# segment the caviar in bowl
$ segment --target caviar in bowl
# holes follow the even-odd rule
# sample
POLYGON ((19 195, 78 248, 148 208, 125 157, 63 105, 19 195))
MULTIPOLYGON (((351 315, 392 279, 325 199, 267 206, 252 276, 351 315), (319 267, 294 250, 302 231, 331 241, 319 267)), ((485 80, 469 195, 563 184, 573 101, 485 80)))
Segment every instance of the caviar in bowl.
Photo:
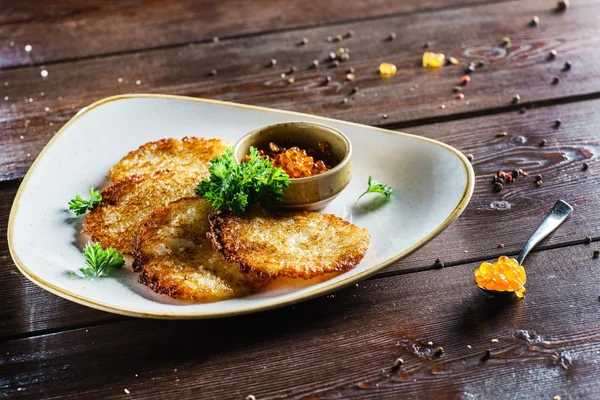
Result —
POLYGON ((245 135, 236 143, 234 152, 236 161, 240 163, 244 161, 249 152, 250 147, 256 147, 262 156, 270 160, 276 166, 283 168, 290 177, 290 184, 284 191, 282 200, 272 208, 287 210, 317 210, 324 207, 339 195, 351 180, 351 165, 352 147, 348 138, 338 130, 322 124, 303 122, 284 122, 257 129, 245 135))

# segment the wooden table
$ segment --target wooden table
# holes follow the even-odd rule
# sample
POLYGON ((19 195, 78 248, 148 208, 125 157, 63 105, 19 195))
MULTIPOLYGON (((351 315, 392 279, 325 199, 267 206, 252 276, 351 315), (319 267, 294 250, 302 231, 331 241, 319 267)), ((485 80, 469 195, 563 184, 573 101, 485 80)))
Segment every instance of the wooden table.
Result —
POLYGON ((265 1, 51 0, 1 1, 0 27, 0 397, 231 399, 300 399, 497 398, 576 399, 600 397, 600 259, 591 258, 600 238, 600 66, 599 4, 591 0, 578 0, 564 12, 555 12, 553 1, 429 0, 316 1, 312 0, 265 1), (156 321, 111 315, 71 303, 38 288, 19 273, 10 258, 5 235, 9 211, 21 178, 51 136, 82 107, 106 96, 135 92, 168 93, 211 98, 304 112, 404 131, 437 139, 472 155, 478 183, 468 209, 454 224, 424 248, 359 285, 319 299, 255 315, 208 321, 156 321), (472 273, 479 263, 506 254, 514 256, 559 197, 574 205, 574 214, 527 259, 528 293, 523 301, 490 300, 474 286, 472 273), (428 70, 419 65, 424 47, 456 57, 461 64, 428 70), (491 180, 496 171, 521 168, 531 175, 496 192, 491 180), (324 61, 328 53, 342 47, 350 49, 350 59, 336 68, 324 61), (470 61, 477 64, 461 100, 453 92, 470 61), (385 81, 375 71, 382 61, 397 64, 399 74, 385 81), (355 68, 356 81, 345 80, 349 67, 355 68), (543 187, 535 186, 536 174, 543 175, 543 187), (433 264, 438 257, 445 265, 441 270, 433 264), (405 360, 401 368, 393 368, 397 358, 405 360), (510 38, 510 45, 502 47, 503 36, 510 38), (294 65, 298 71, 281 79, 294 65), (556 60, 548 57, 554 48, 558 53, 556 60), (333 80, 326 86, 322 82, 328 74, 333 80), (537 14, 539 26, 529 25, 537 14), (445 353, 434 355, 440 345, 445 353))

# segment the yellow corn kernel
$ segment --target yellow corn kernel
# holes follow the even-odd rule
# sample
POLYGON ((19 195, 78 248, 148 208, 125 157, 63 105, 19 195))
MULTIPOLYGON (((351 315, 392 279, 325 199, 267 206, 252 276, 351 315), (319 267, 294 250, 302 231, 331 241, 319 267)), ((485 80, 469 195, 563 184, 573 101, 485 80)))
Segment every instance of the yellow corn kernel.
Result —
POLYGON ((397 71, 397 69, 395 65, 390 63, 381 63, 379 67, 379 71, 381 76, 384 77, 390 77, 395 75, 397 71))
POLYGON ((445 55, 441 53, 426 52, 423 54, 422 63, 423 67, 433 68, 437 68, 443 66, 445 62, 445 55))

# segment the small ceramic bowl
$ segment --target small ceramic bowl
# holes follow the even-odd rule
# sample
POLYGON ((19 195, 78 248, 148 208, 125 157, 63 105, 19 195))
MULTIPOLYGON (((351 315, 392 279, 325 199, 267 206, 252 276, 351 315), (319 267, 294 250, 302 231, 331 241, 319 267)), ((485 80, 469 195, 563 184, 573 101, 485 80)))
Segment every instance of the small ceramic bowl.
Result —
POLYGON ((270 141, 287 148, 298 145, 301 149, 318 148, 319 142, 324 141, 330 143, 332 156, 330 160, 324 160, 334 167, 328 171, 310 177, 290 179, 290 186, 284 189, 282 200, 272 207, 277 209, 290 210, 307 210, 311 211, 321 209, 337 197, 342 190, 347 186, 351 178, 351 167, 352 147, 348 138, 338 130, 322 124, 303 122, 284 122, 263 127, 248 133, 236 143, 234 152, 236 161, 241 162, 248 153, 251 146, 261 149, 267 149, 270 141))

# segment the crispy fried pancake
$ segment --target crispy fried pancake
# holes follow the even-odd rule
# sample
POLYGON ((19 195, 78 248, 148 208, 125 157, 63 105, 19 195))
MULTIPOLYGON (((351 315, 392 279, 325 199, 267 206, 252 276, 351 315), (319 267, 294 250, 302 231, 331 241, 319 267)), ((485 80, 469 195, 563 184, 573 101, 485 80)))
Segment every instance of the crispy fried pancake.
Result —
POLYGON ((198 175, 188 173, 169 171, 159 171, 151 174, 134 175, 117 182, 101 191, 102 201, 91 210, 86 217, 83 226, 82 233, 90 235, 94 241, 99 243, 104 247, 112 247, 123 253, 133 253, 136 237, 142 224, 157 207, 166 205, 170 202, 184 197, 193 195, 200 179, 198 175))
POLYGON ((120 180, 130 175, 148 173, 166 169, 184 171, 205 175, 208 171, 208 162, 215 157, 220 156, 225 148, 232 146, 228 141, 217 139, 205 139, 193 137, 185 137, 181 140, 170 138, 144 144, 136 150, 129 153, 114 166, 109 173, 113 182, 120 180))
POLYGON ((209 229, 208 215, 213 211, 209 203, 197 196, 178 200, 156 210, 144 224, 138 236, 135 253, 134 270, 141 272, 139 281, 159 293, 182 299, 204 302, 216 301, 245 295, 253 292, 267 283, 268 279, 258 278, 255 274, 243 274, 236 265, 227 262, 213 247, 207 236, 209 229))
POLYGON ((252 271, 260 275, 272 277, 283 276, 308 279, 327 273, 350 269, 359 263, 365 255, 371 237, 367 230, 356 226, 333 215, 310 212, 282 213, 272 214, 262 210, 253 210, 242 215, 235 215, 217 212, 210 215, 211 231, 210 236, 214 247, 220 251, 227 261, 236 263, 244 271, 252 271))

